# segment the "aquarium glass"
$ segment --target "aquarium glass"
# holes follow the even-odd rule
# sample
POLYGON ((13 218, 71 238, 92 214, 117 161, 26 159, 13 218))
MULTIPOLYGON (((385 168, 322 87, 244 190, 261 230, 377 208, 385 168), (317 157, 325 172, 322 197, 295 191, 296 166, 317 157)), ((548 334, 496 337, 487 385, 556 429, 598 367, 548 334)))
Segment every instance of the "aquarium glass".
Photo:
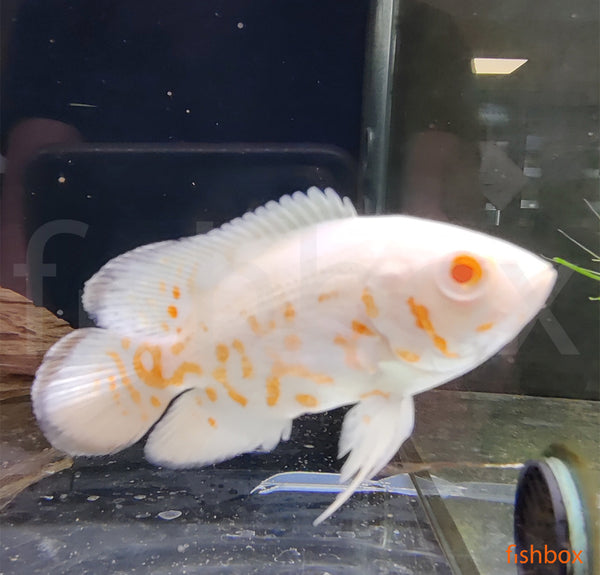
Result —
MULTIPOLYGON (((598 510, 600 475, 600 11, 597 0, 509 0, 493 3, 470 0, 138 0, 3 0, 0 6, 1 101, 0 248, 0 573, 233 573, 509 575, 543 572, 582 575, 600 572, 598 510), (321 525, 312 524, 340 492, 338 442, 349 405, 298 417, 284 439, 210 466, 177 469, 153 465, 144 458, 144 440, 98 457, 72 456, 49 445, 32 410, 31 385, 46 350, 63 336, 95 323, 83 299, 84 283, 114 257, 147 244, 203 234, 283 196, 313 187, 334 189, 352 202, 359 214, 383 218, 402 214, 446 222, 514 243, 551 262, 559 275, 545 305, 517 336, 483 364, 441 386, 415 395, 415 429, 391 461, 321 525), (552 562, 548 545, 557 543, 563 551, 552 562)), ((202 400, 207 405, 220 393, 243 405, 224 367, 230 357, 240 361, 240 378, 252 371, 242 343, 214 344, 220 369, 202 400)), ((202 370, 195 363, 182 363, 169 380, 162 374, 160 353, 150 346, 133 363, 157 389, 202 370)), ((267 384, 267 402, 278 403, 280 377, 305 378, 310 385, 330 383, 325 375, 276 362, 267 384)), ((424 307, 411 301, 412 320, 448 359, 452 355, 424 307)), ((243 233, 228 261, 258 253, 243 233)), ((354 341, 336 337, 348 363, 359 362, 354 341)), ((174 283, 168 314, 174 321, 180 313, 180 287, 174 283)), ((379 313, 366 287, 361 298, 370 319, 379 313)), ((247 323, 261 336, 274 328, 250 318, 247 323)), ((354 322, 356 338, 373 335, 366 325, 354 322)), ((261 244, 265 253, 281 239, 267 234, 261 244)), ((312 407, 316 397, 302 392, 295 401, 312 407)), ((351 282, 352 256, 340 266, 351 282)), ((204 275, 217 274, 222 261, 215 259, 204 275)), ((166 410, 170 403, 152 395, 153 406, 166 410)), ((300 344, 296 335, 285 340, 288 352, 300 344)), ((180 429, 180 445, 196 441, 180 429)), ((175 357, 188 343, 169 345, 175 357)), ((403 349, 403 361, 415 361, 416 355, 403 349)), ((325 289, 318 303, 338 295, 325 289)), ((283 319, 293 322, 295 311, 288 307, 283 319)), ((126 380, 122 394, 135 395, 126 380)), ((469 266, 466 284, 478 270, 469 266)))

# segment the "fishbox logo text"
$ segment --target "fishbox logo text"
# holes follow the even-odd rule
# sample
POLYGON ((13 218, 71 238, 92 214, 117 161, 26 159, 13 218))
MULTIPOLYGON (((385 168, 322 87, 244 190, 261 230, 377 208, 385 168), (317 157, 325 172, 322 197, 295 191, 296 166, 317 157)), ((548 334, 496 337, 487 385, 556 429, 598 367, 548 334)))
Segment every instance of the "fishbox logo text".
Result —
POLYGON ((557 562, 561 564, 577 563, 575 562, 583 563, 581 556, 583 550, 578 551, 562 549, 559 553, 549 548, 545 544, 543 549, 537 549, 531 544, 529 549, 524 549, 517 553, 515 544, 510 544, 506 550, 507 558, 507 563, 522 564, 553 564, 557 562))

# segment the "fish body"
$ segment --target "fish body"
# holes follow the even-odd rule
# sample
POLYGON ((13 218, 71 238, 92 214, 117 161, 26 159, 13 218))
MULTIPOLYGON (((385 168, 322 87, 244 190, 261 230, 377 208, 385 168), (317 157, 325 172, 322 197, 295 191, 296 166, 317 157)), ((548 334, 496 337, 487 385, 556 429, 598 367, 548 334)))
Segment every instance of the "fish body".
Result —
POLYGON ((549 263, 510 243, 455 226, 406 216, 357 216, 351 203, 329 190, 312 189, 271 203, 202 236, 144 246, 110 261, 86 284, 83 303, 100 327, 77 330, 50 349, 36 376, 32 392, 34 411, 42 428, 53 445, 75 455, 97 455, 116 452, 139 440, 155 424, 144 449, 149 461, 171 467, 205 466, 255 449, 270 450, 289 437, 293 418, 352 404, 343 424, 338 456, 349 455, 342 468, 341 481, 349 485, 315 523, 334 513, 364 479, 370 478, 386 464, 412 431, 414 419, 412 395, 450 380, 476 367, 514 338, 541 308, 557 276, 549 263))

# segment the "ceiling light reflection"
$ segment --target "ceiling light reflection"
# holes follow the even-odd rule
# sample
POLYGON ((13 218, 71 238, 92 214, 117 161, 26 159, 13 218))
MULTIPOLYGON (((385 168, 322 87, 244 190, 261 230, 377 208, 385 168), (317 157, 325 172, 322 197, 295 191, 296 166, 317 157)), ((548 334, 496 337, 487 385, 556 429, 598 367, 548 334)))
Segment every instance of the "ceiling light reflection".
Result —
POLYGON ((522 66, 529 60, 525 59, 493 58, 472 58, 472 72, 479 75, 509 75, 522 66))

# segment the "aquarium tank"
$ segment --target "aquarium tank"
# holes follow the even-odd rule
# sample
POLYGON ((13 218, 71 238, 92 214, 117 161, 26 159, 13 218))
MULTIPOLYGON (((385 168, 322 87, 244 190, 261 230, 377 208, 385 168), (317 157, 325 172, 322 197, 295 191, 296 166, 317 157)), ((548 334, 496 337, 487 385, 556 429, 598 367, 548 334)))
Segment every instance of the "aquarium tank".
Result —
POLYGON ((3 0, 0 6, 1 101, 0 264, 0 574, 224 574, 499 575, 600 573, 600 266, 600 9, 596 0, 508 0, 491 4, 467 0, 172 0, 3 0))

